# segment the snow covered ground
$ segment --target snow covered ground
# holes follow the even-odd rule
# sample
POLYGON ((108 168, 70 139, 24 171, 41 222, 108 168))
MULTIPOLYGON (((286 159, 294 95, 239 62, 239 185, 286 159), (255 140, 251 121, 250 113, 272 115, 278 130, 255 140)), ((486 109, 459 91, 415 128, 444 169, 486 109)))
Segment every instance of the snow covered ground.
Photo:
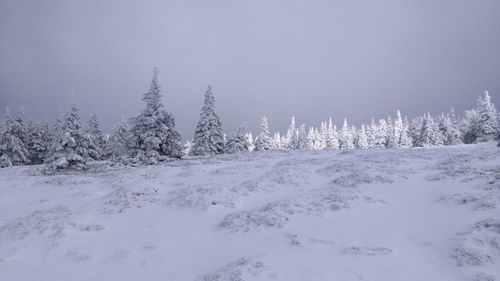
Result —
POLYGON ((500 280, 500 149, 491 144, 423 149, 366 151, 358 150, 332 151, 302 151, 251 153, 189 159, 144 167, 111 166, 105 162, 91 163, 89 171, 43 176, 41 165, 0 169, 0 280, 186 280, 209 281, 266 280, 308 281, 333 280, 478 280, 500 280))

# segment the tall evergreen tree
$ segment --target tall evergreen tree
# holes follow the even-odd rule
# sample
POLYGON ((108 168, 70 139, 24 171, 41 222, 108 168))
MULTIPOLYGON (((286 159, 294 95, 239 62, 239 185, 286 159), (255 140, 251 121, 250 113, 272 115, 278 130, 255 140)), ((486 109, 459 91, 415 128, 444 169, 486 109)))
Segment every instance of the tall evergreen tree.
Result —
POLYGON ((340 140, 339 133, 338 133, 336 125, 333 125, 333 129, 331 131, 331 135, 330 139, 331 143, 331 148, 335 149, 339 149, 340 147, 340 140))
POLYGON ((340 148, 345 149, 350 149, 354 148, 354 137, 352 134, 351 128, 348 125, 347 118, 345 118, 344 121, 341 131, 340 136, 340 148))
POLYGON ((43 124, 38 122, 34 123, 35 122, 30 122, 28 126, 27 133, 27 140, 28 138, 27 147, 30 158, 30 164, 42 164, 47 154, 50 142, 50 137, 49 128, 47 124, 43 124))
POLYGON ((47 163, 50 169, 74 169, 81 170, 86 168, 86 162, 84 158, 86 154, 85 140, 83 131, 80 120, 78 104, 76 103, 74 95, 72 96, 70 102, 70 111, 64 115, 63 119, 56 120, 57 124, 53 127, 57 129, 54 133, 49 151, 44 162, 47 163))
POLYGON ((375 128, 374 133, 373 148, 381 149, 386 147, 386 142, 389 131, 387 123, 384 119, 380 119, 378 122, 377 126, 375 128))
POLYGON ((220 154, 224 152, 224 135, 221 122, 218 116, 215 112, 215 98, 210 85, 205 94, 205 100, 204 105, 201 110, 200 117, 195 132, 191 154, 196 156, 201 155, 207 155, 220 154))
POLYGON ((238 128, 237 132, 231 134, 228 139, 226 145, 226 153, 233 153, 249 151, 249 148, 247 140, 245 134, 246 136, 246 125, 244 124, 238 128))
POLYGON ((423 147, 429 147, 438 145, 442 145, 444 142, 444 138, 439 129, 437 122, 435 122, 433 117, 428 113, 424 116, 422 126, 419 138, 418 137, 417 145, 423 147))
POLYGON ((367 138, 365 125, 362 125, 361 128, 358 133, 357 142, 357 147, 361 149, 365 149, 369 148, 369 146, 367 138))
POLYGON ((318 149, 318 145, 319 139, 314 128, 315 127, 310 127, 307 134, 307 148, 312 150, 314 149, 318 149))
POLYGON ((5 117, 5 128, 2 135, 0 137, 0 154, 2 157, 0 165, 3 167, 14 165, 24 165, 29 163, 30 159, 29 152, 27 148, 26 138, 26 129, 20 113, 15 118, 11 115, 8 109, 7 109, 5 117))
POLYGON ((155 164, 170 157, 180 158, 183 154, 183 146, 180 134, 175 130, 175 122, 173 116, 164 110, 161 100, 160 87, 158 79, 159 70, 155 67, 149 90, 144 94, 142 99, 146 104, 145 109, 136 117, 132 119, 132 126, 130 132, 130 137, 128 141, 128 146, 130 150, 130 155, 137 161, 149 164, 155 164))
POLYGON ((328 128, 326 120, 325 122, 321 122, 320 129, 314 128, 315 134, 317 139, 315 143, 315 149, 324 149, 328 147, 330 141, 329 138, 329 133, 328 128))
POLYGON ((397 110, 397 115, 395 121, 394 119, 393 128, 391 131, 391 135, 389 137, 388 147, 396 148, 400 148, 411 147, 411 141, 409 138, 408 133, 408 129, 404 122, 400 112, 401 111, 397 110))
POLYGON ((465 112, 464 117, 462 120, 461 129, 463 137, 463 142, 469 144, 475 142, 477 138, 477 132, 480 125, 480 116, 478 112, 474 109, 466 111, 465 112))
POLYGON ((370 125, 369 124, 366 128, 366 134, 367 138, 368 148, 374 148, 375 138, 375 134, 376 126, 374 118, 372 117, 370 125))
POLYGON ((305 124, 303 124, 299 127, 298 134, 297 149, 307 149, 308 145, 307 137, 307 133, 305 128, 305 124))
POLYGON ((247 144, 248 144, 249 151, 254 151, 255 147, 254 140, 251 132, 248 132, 246 135, 247 144))
POLYGON ((330 116, 328 123, 325 145, 326 148, 338 148, 338 136, 336 140, 335 141, 334 127, 333 122, 331 117, 330 116))
POLYGON ((293 115, 292 118, 291 123, 289 127, 289 128, 285 137, 286 142, 285 140, 284 146, 287 148, 285 149, 297 149, 298 147, 298 135, 295 123, 295 119, 293 115))
POLYGON ((106 142, 103 132, 101 131, 100 124, 98 117, 96 113, 91 113, 88 120, 87 124, 85 128, 85 143, 87 150, 86 157, 95 160, 102 160, 104 156, 104 150, 106 142))
POLYGON ((491 98, 488 92, 486 90, 483 97, 479 97, 477 107, 477 112, 479 116, 479 121, 476 133, 477 138, 476 138, 475 142, 483 142, 495 140, 497 138, 499 129, 499 124, 497 112, 495 105, 491 102, 491 98))
POLYGON ((116 123, 113 127, 111 135, 106 143, 105 150, 105 157, 113 160, 117 160, 126 155, 127 151, 127 145, 129 137, 129 125, 125 119, 122 119, 116 123))
POLYGON ((273 136, 272 143, 272 149, 276 150, 280 150, 283 149, 282 138, 279 132, 275 132, 273 136))
POLYGON ((447 115, 448 119, 449 119, 450 125, 445 136, 445 144, 450 145, 454 145, 463 143, 462 137, 462 133, 460 129, 460 124, 455 112, 454 108, 452 107, 447 115))
POLYGON ((272 140, 270 134, 268 122, 267 118, 264 116, 262 119, 260 129, 260 133, 257 137, 255 141, 255 150, 258 151, 270 150, 272 147, 272 140))

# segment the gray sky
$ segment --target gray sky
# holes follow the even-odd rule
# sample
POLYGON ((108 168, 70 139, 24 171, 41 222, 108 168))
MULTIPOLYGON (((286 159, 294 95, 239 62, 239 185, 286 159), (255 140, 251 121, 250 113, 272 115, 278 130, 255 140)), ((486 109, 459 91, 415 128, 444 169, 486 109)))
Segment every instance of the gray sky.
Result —
POLYGON ((213 85, 217 101, 217 109, 226 130, 234 130, 244 120, 255 133, 262 115, 268 115, 272 131, 285 130, 292 115, 296 116, 297 122, 315 126, 332 115, 339 126, 344 115, 355 124, 368 123, 371 117, 385 117, 399 108, 404 115, 413 116, 429 111, 434 113, 447 110, 453 105, 459 113, 474 106, 477 96, 487 89, 496 103, 500 104, 500 0, 337 1, 333 0, 201 0, 157 1, 93 0, 80 1, 64 0, 0 0, 0 107, 15 109, 24 104, 27 118, 52 121, 59 112, 66 110, 68 97, 74 87, 84 118, 92 111, 97 111, 107 131, 120 116, 131 117, 143 108, 141 97, 148 87, 154 66, 159 66, 165 106, 176 118, 178 129, 186 139, 191 137, 203 102, 203 93, 209 83, 213 85))

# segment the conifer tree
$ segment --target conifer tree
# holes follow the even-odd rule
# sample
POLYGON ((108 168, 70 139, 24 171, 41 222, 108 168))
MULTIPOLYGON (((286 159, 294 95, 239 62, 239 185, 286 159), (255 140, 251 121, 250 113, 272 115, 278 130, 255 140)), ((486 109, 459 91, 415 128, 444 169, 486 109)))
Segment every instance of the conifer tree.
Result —
POLYGON ((75 169, 79 170, 86 169, 86 162, 84 158, 86 154, 85 140, 83 131, 80 120, 78 104, 76 103, 74 95, 72 96, 70 102, 70 111, 64 115, 64 119, 58 120, 54 127, 58 130, 54 132, 49 152, 44 162, 47 163, 50 170, 69 169, 75 169))
POLYGON ((485 90, 484 97, 478 97, 477 112, 479 116, 479 120, 478 126, 476 130, 476 138, 475 142, 483 142, 495 140, 497 137, 499 129, 499 124, 497 112, 495 105, 491 102, 491 98, 487 90, 486 92, 485 90))
POLYGON ((246 125, 244 124, 238 128, 237 132, 233 133, 228 137, 226 145, 226 153, 233 153, 249 151, 248 148, 248 144, 245 134, 246 136, 246 125))
POLYGON ((316 138, 315 145, 315 149, 319 149, 318 150, 327 148, 326 144, 327 140, 328 139, 324 139, 324 137, 328 138, 328 128, 326 134, 327 135, 322 135, 320 131, 316 128, 313 127, 316 138))
POLYGON ((340 148, 343 149, 350 149, 354 148, 354 137, 352 134, 351 128, 348 125, 347 118, 345 118, 344 121, 341 131, 340 136, 340 148))
POLYGON ((406 127, 399 110, 397 110, 397 114, 396 119, 395 119, 393 124, 393 128, 389 137, 388 147, 394 148, 398 148, 411 147, 411 140, 409 139, 408 132, 408 128, 406 127))
POLYGON ((336 125, 333 125, 333 129, 331 131, 331 139, 330 137, 331 144, 331 148, 335 149, 339 149, 340 147, 340 140, 339 133, 338 133, 336 125))
POLYGON ((369 146, 366 134, 366 130, 365 125, 362 125, 361 128, 358 133, 357 142, 357 147, 361 149, 365 149, 369 148, 369 146))
POLYGON ((282 140, 282 138, 279 132, 275 132, 273 136, 272 143, 272 149, 276 150, 280 150, 283 149, 282 140))
POLYGON ((287 148, 285 149, 297 149, 298 147, 298 135, 295 123, 295 119, 293 115, 292 118, 291 123, 289 127, 289 128, 285 137, 286 142, 285 140, 284 146, 287 148))
POLYGON ((129 126, 126 120, 122 118, 122 119, 117 122, 113 127, 111 135, 106 143, 105 148, 105 157, 113 160, 117 160, 123 157, 127 154, 127 145, 129 137, 129 126))
POLYGON ((369 124, 366 128, 366 132, 368 147, 371 148, 375 148, 375 134, 376 126, 374 118, 372 117, 370 125, 369 124))
POLYGON ((324 149, 328 147, 330 141, 329 138, 329 133, 328 129, 327 122, 321 122, 321 125, 319 131, 317 128, 313 128, 317 139, 315 143, 315 149, 324 149))
MULTIPOLYGON (((328 125, 326 135, 325 148, 335 148, 334 145, 335 147, 334 143, 337 142, 338 145, 338 137, 337 140, 334 140, 334 131, 332 118, 330 116, 328 123, 328 125)), ((337 147, 338 149, 338 146, 337 147)))
POLYGON ((88 120, 87 124, 85 128, 85 145, 87 150, 86 157, 95 160, 102 160, 104 155, 104 151, 106 141, 104 135, 101 130, 99 121, 98 117, 96 113, 91 113, 88 120))
POLYGON ((307 135, 307 148, 312 150, 317 149, 318 145, 317 142, 319 141, 316 134, 315 130, 313 127, 309 127, 309 129, 307 135))
POLYGON ((402 147, 407 148, 409 148, 413 146, 413 140, 410 134, 409 128, 410 128, 409 122, 407 116, 404 117, 403 128, 403 133, 401 136, 401 143, 402 147))
POLYGON ((27 140, 28 138, 27 147, 30 158, 30 164, 42 164, 45 158, 49 148, 50 140, 49 128, 47 124, 43 124, 38 122, 34 123, 35 122, 30 122, 28 126, 27 133, 27 140))
POLYGON ((255 141, 255 150, 257 151, 261 151, 270 150, 272 147, 272 140, 270 136, 270 134, 268 122, 267 118, 264 116, 262 119, 260 129, 260 133, 257 137, 255 141))
POLYGON ((388 132, 388 127, 387 123, 384 119, 380 119, 374 131, 374 137, 373 148, 381 149, 386 147, 386 143, 388 132))
POLYGON ((170 157, 180 158, 183 154, 183 146, 180 134, 175 130, 175 122, 173 116, 164 110, 161 100, 160 87, 158 79, 158 75, 159 71, 156 67, 153 72, 153 77, 148 91, 144 94, 142 99, 146 104, 145 109, 136 117, 132 119, 132 125, 128 142, 129 151, 134 160, 148 164, 155 164, 170 157))
POLYGON ((249 150, 250 151, 254 151, 255 147, 254 140, 251 132, 249 132, 245 135, 246 137, 247 143, 249 150))
POLYGON ((221 122, 215 111, 215 98, 210 85, 205 94, 205 100, 204 105, 201 110, 200 117, 195 132, 191 154, 196 156, 203 155, 207 155, 220 154, 224 152, 224 135, 221 122))
POLYGON ((299 128, 298 133, 297 149, 307 149, 308 145, 306 129, 305 128, 305 124, 302 124, 299 128))
POLYGON ((433 120, 435 119, 428 113, 424 116, 420 136, 417 141, 417 145, 423 147, 429 147, 438 145, 442 145, 444 142, 443 137, 439 129, 438 124, 433 120))
POLYGON ((447 115, 448 118, 450 123, 450 126, 447 131, 445 138, 445 144, 452 145, 460 144, 463 143, 462 137, 462 133, 460 128, 460 124, 455 112, 454 108, 452 107, 447 115))
POLYGON ((29 163, 30 157, 26 142, 26 129, 20 112, 17 117, 13 117, 7 108, 5 119, 5 128, 0 138, 0 154, 2 157, 0 165, 3 167, 14 165, 25 165, 29 163))
POLYGON ((477 138, 477 132, 480 125, 480 116, 478 112, 474 109, 466 111, 465 112, 464 117, 462 120, 462 125, 461 123, 463 139, 464 143, 470 144, 475 142, 477 138))

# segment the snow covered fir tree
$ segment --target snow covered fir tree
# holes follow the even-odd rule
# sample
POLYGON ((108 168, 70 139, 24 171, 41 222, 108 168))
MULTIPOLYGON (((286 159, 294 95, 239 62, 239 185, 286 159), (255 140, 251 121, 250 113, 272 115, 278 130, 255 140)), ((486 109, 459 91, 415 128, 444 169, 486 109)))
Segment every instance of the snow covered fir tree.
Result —
POLYGON ((17 117, 12 116, 9 110, 7 108, 5 116, 5 125, 0 140, 0 166, 5 167, 16 165, 25 165, 30 163, 30 158, 27 145, 27 137, 26 128, 20 112, 17 117))
POLYGON ((103 160, 104 156, 104 150, 106 143, 105 138, 102 131, 101 132, 100 123, 98 117, 96 113, 92 113, 89 117, 87 124, 85 128, 85 144, 87 151, 86 157, 95 160, 103 160))
POLYGON ((175 122, 173 116, 162 108, 165 106, 162 104, 158 76, 159 71, 156 67, 153 72, 153 77, 148 91, 144 94, 142 99, 146 104, 144 110, 136 117, 132 119, 131 126, 127 143, 128 147, 128 154, 134 162, 140 162, 148 164, 156 164, 169 158, 181 158, 183 155, 183 148, 181 136, 175 129, 175 122))
POLYGON ((249 151, 249 147, 250 145, 246 136, 246 124, 244 124, 239 127, 237 131, 238 132, 233 132, 227 139, 226 143, 225 144, 225 153, 235 153, 249 151))
POLYGON ((79 113, 79 108, 73 95, 70 102, 70 110, 60 119, 56 121, 57 125, 56 125, 52 134, 51 145, 45 160, 44 162, 47 163, 49 168, 53 170, 68 169, 72 169, 81 170, 86 169, 86 162, 85 158, 87 154, 86 142, 84 132, 81 123, 79 113))
POLYGON ((260 129, 260 133, 257 137, 255 141, 255 150, 257 151, 261 151, 270 150, 272 147, 272 140, 270 134, 268 122, 267 117, 263 116, 260 129))
POLYGON ((215 99, 211 85, 206 89, 204 104, 201 110, 200 117, 196 127, 193 141, 193 145, 190 151, 190 154, 196 156, 219 154, 224 153, 224 133, 222 127, 222 123, 215 111, 215 99))

